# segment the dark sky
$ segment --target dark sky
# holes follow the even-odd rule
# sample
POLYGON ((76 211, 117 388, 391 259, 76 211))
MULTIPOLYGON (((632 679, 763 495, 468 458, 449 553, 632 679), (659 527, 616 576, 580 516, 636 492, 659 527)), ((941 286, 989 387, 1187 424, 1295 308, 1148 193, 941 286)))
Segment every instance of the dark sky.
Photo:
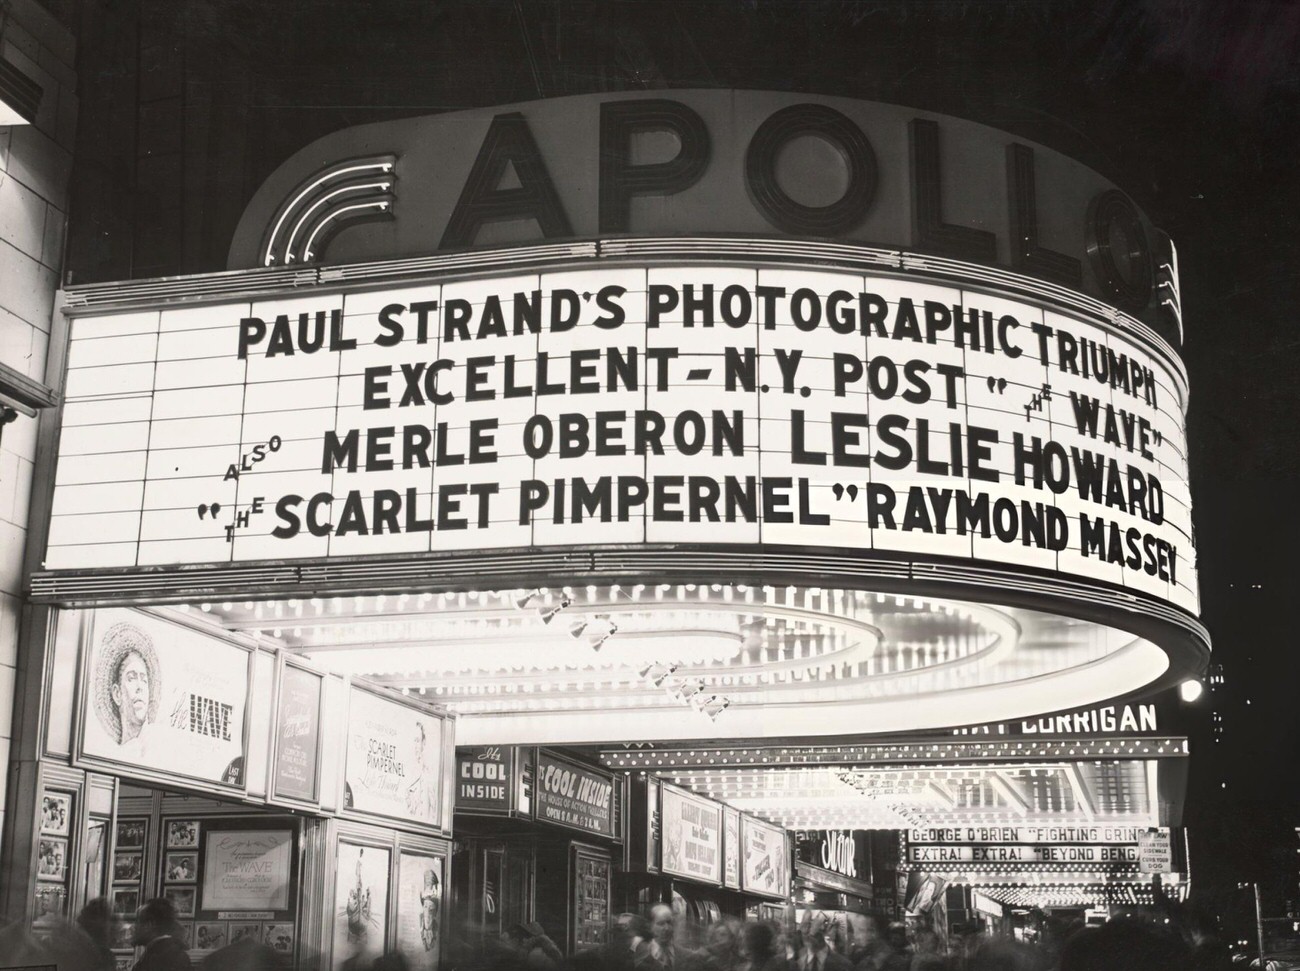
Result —
MULTIPOLYGON (((182 270, 217 270, 242 203, 273 168, 315 136, 362 122, 589 91, 712 86, 796 90, 902 103, 982 121, 1081 158, 1123 187, 1180 246, 1187 361, 1191 378, 1191 466, 1204 616, 1228 680, 1224 743, 1197 739, 1188 820, 1219 820, 1245 810, 1284 826, 1300 824, 1300 651, 1290 609, 1298 595, 1300 384, 1300 176, 1300 3, 1199 0, 768 2, 762 0, 437 2, 433 0, 123 0, 90 4, 50 0, 83 34, 83 111, 122 74, 121 37, 103 25, 135 9, 143 48, 153 44, 193 91, 237 118, 248 147, 241 165, 210 175, 209 199, 229 198, 204 216, 210 239, 182 270)), ((97 158, 128 159, 107 125, 91 146, 97 158)), ((111 184, 80 193, 82 217, 106 202, 111 184)), ((73 233, 72 268, 94 263, 73 233)))

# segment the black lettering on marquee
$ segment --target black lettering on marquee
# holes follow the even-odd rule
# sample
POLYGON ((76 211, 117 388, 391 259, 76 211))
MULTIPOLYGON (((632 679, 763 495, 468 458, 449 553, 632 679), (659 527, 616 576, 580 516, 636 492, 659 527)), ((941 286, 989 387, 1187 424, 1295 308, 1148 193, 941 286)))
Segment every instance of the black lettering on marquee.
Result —
POLYGON ((536 142, 523 115, 516 112, 494 116, 440 243, 442 249, 466 248, 474 244, 476 234, 483 224, 497 221, 528 218, 536 221, 544 238, 573 236, 573 231, 536 142), (512 188, 498 188, 508 165, 513 166, 520 185, 512 188))
POLYGON ((1086 246, 1090 262, 1104 293, 1121 309, 1138 314, 1146 308, 1152 294, 1153 264, 1150 248, 1137 210, 1120 191, 1110 190, 1098 195, 1089 206, 1086 225, 1087 229, 1086 246))
POLYGON ((1011 257, 1013 268, 1077 289, 1082 283, 1081 265, 1078 260, 1040 246, 1038 240, 1034 153, 1032 149, 1022 144, 1014 143, 1007 146, 1006 165, 1010 209, 1011 243, 1011 257))
POLYGON ((630 231, 631 198, 638 195, 668 195, 680 192, 697 182, 707 168, 711 154, 709 133, 702 117, 686 105, 666 99, 608 101, 600 106, 599 149, 599 229, 601 233, 630 231), (673 158, 659 162, 632 164, 632 144, 634 135, 647 132, 669 132, 677 138, 680 148, 673 158))
POLYGON ((877 162, 873 148, 862 130, 843 114, 823 105, 804 103, 776 111, 760 125, 748 146, 745 163, 746 188, 759 212, 777 228, 789 233, 816 236, 834 236, 848 231, 862 221, 874 201, 877 178, 877 162), (848 170, 848 186, 840 199, 824 206, 810 206, 797 202, 779 184, 776 173, 777 160, 781 149, 790 141, 806 134, 820 137, 835 147, 841 154, 848 170))
POLYGON ((945 223, 942 218, 941 172, 939 150, 939 125, 931 119, 913 119, 910 123, 911 192, 913 239, 918 248, 957 258, 991 263, 996 261, 997 243, 996 235, 992 232, 945 223))

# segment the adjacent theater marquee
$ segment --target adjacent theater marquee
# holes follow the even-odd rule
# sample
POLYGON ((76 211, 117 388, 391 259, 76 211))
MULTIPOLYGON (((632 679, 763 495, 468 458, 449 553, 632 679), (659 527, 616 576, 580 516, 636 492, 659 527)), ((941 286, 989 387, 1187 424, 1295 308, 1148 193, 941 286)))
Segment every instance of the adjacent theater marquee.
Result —
POLYGON ((1145 831, 1142 827, 1119 825, 1011 825, 914 828, 907 832, 907 862, 941 868, 943 864, 1091 864, 1138 863, 1138 840, 1145 831))
POLYGON ((584 545, 697 542, 835 548, 1023 564, 1085 580, 1105 580, 1196 610, 1181 383, 1161 358, 1113 330, 1036 305, 947 286, 856 273, 718 265, 686 268, 619 267, 74 319, 47 569, 584 545))

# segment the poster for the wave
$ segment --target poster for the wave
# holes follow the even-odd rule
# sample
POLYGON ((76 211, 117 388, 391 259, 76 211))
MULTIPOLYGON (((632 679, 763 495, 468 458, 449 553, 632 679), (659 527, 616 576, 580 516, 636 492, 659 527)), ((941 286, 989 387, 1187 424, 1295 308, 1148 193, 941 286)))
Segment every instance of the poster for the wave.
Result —
POLYGON ((748 817, 742 817, 741 823, 743 847, 743 890, 750 893, 784 897, 789 892, 789 853, 785 830, 748 817))
POLYGON ((663 786, 662 795, 663 845, 662 870, 667 873, 715 884, 721 883, 722 872, 721 832, 722 828, 722 806, 667 786, 663 786))
POLYGON ((127 765, 151 774, 182 777, 239 788, 244 786, 244 724, 249 682, 249 650, 185 626, 131 610, 103 610, 98 612, 84 676, 86 716, 82 720, 81 755, 86 759, 127 765))
POLYGON ((357 812, 415 821, 435 827, 441 825, 442 745, 443 718, 357 687, 352 688, 349 708, 344 803, 346 808, 357 812))

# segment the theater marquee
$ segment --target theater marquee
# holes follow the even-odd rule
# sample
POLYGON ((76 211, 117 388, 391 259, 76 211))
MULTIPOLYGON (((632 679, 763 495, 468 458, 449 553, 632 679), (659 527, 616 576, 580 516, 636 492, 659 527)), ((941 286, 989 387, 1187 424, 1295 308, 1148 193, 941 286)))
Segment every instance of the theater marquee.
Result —
POLYGON ((63 438, 46 567, 126 566, 611 544, 709 543, 845 549, 1007 563, 1140 591, 1193 612, 1196 587, 1183 429, 1186 389, 1170 361, 1123 334, 1040 305, 961 289, 856 273, 714 265, 706 267, 627 266, 76 319, 73 329, 63 438))

